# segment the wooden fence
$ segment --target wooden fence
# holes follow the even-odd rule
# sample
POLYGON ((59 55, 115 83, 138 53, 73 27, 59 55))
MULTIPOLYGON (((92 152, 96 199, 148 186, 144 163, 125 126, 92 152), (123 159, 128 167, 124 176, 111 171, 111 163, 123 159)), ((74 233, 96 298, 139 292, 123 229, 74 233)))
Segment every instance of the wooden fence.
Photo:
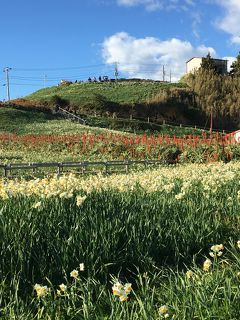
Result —
POLYGON ((82 124, 86 124, 86 120, 85 120, 74 114, 60 107, 58 107, 59 113, 60 113, 69 119, 72 120, 76 121, 82 124))
MULTIPOLYGON (((205 131, 210 131, 210 128, 208 128, 196 125, 190 125, 173 122, 166 120, 162 119, 162 123, 156 122, 152 122, 148 116, 146 120, 146 118, 134 117, 131 114, 129 118, 124 118, 116 117, 114 114, 113 117, 114 118, 121 121, 125 121, 129 119, 131 122, 138 121, 147 122, 156 125, 160 127, 163 125, 171 125, 176 127, 185 128, 190 128, 199 129, 205 131)), ((87 125, 88 124, 87 120, 85 120, 74 114, 60 107, 58 107, 58 112, 64 116, 68 119, 78 122, 78 123, 87 125)), ((223 134, 227 133, 231 133, 232 131, 220 129, 215 128, 217 129, 212 129, 212 132, 218 132, 223 134)), ((97 116, 96 114, 95 117, 97 116)))
POLYGON ((21 173, 22 170, 31 171, 33 175, 39 173, 41 169, 44 169, 43 173, 46 173, 46 169, 50 167, 51 172, 55 172, 59 175, 65 172, 69 172, 69 169, 75 169, 74 172, 80 174, 85 174, 103 172, 101 173, 108 174, 117 172, 122 173, 128 173, 130 168, 138 165, 142 165, 145 167, 147 167, 155 165, 174 164, 177 162, 175 161, 151 160, 113 160, 111 161, 96 161, 92 162, 88 161, 74 162, 54 162, 32 163, 20 163, 0 164, 0 170, 2 170, 2 174, 1 176, 5 177, 12 176, 16 176, 21 173), (120 170, 112 170, 112 168, 120 168, 120 170))

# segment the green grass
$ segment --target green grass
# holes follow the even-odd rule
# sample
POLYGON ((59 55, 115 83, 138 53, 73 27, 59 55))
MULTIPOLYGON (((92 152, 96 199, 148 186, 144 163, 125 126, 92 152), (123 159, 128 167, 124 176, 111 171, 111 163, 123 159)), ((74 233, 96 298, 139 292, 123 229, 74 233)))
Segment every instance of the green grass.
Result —
POLYGON ((57 86, 39 90, 28 96, 27 99, 39 101, 49 101, 55 94, 62 98, 68 99, 70 103, 81 106, 81 105, 86 103, 96 94, 100 94, 105 97, 109 101, 119 103, 126 103, 126 104, 146 102, 147 99, 158 93, 162 89, 173 87, 183 87, 183 84, 166 84, 154 82, 126 81, 115 83, 106 82, 100 83, 82 83, 72 84, 69 86, 57 86))
POLYGON ((200 135, 204 132, 208 133, 209 131, 191 127, 183 127, 164 124, 160 124, 134 119, 133 120, 127 119, 114 119, 110 118, 92 117, 85 118, 88 122, 89 126, 101 127, 120 131, 138 134, 151 134, 175 136, 181 137, 185 135, 200 135))
POLYGON ((28 127, 30 124, 33 128, 36 125, 40 124, 45 123, 54 119, 54 117, 49 113, 45 112, 41 112, 30 109, 29 110, 25 108, 1 107, 0 110, 0 131, 4 132, 21 133, 26 133, 25 127, 28 127))
POLYGON ((55 115, 48 111, 40 111, 36 108, 31 108, 19 106, 20 107, 0 107, 0 132, 15 133, 20 135, 33 134, 55 134, 80 133, 85 132, 102 133, 106 131, 106 129, 98 127, 81 125, 81 124, 67 120, 61 116, 55 115))
MULTIPOLYGON (((0 268, 1 272, 0 299, 2 303, 0 310, 1 319, 50 319, 62 320, 69 319, 79 319, 146 320, 161 319, 158 313, 159 306, 167 305, 171 316, 175 315, 175 319, 185 320, 228 319, 235 320, 239 319, 240 280, 237 274, 240 266, 240 250, 236 246, 236 242, 239 238, 239 173, 237 165, 229 171, 223 167, 203 169, 193 177, 193 167, 189 167, 189 174, 184 178, 179 175, 177 179, 172 180, 168 177, 159 175, 158 183, 165 179, 156 192, 145 192, 138 184, 121 192, 106 184, 105 189, 89 190, 85 201, 78 208, 74 195, 86 193, 82 190, 74 191, 80 186, 67 179, 65 196, 42 197, 21 195, 15 197, 10 191, 10 199, 0 200, 0 268), (111 293, 111 275, 124 282, 131 282, 134 291, 127 302, 121 303, 111 293), (208 273, 202 270, 202 264, 209 252, 210 245, 222 243, 226 246, 223 256, 214 261, 208 273), (50 287, 52 292, 44 298, 37 299, 32 289, 35 282, 50 287), (75 281, 70 278, 70 272, 78 267, 80 262, 85 264, 85 271, 79 274, 79 279, 75 281), (56 290, 63 281, 68 287, 67 294, 57 298, 56 290), (188 280, 185 273, 190 268, 194 273, 194 278, 188 280), (163 188, 173 181, 174 185, 170 191, 163 188), (180 193, 185 193, 181 200, 175 197, 180 193), (36 201, 41 201, 40 207, 34 208, 36 201)), ((16 192, 28 193, 22 189, 16 185, 16 192)), ((87 190, 89 179, 81 185, 87 190)), ((145 187, 152 185, 154 181, 145 182, 145 187)), ((59 179, 58 186, 64 188, 59 179)), ((10 182, 12 189, 16 183, 10 182)))
MULTIPOLYGON (((69 110, 76 113, 87 120, 90 125, 98 123, 99 126, 125 131, 140 133, 147 131, 157 131, 161 133, 162 129, 160 125, 164 118, 170 120, 177 115, 178 118, 185 123, 200 123, 196 117, 196 112, 189 109, 186 113, 186 106, 182 103, 174 101, 166 103, 163 99, 160 103, 153 99, 161 92, 169 92, 169 89, 180 88, 186 88, 182 83, 165 83, 150 81, 121 81, 117 83, 108 82, 98 83, 75 83, 68 86, 59 86, 42 89, 26 97, 27 100, 40 103, 47 104, 51 106, 62 103, 69 110), (152 124, 147 123, 149 115, 151 122, 157 122, 152 124), (132 121, 129 120, 131 114, 136 119, 132 121), (98 116, 96 121, 93 117, 96 114, 98 116), (111 119, 116 114, 118 119, 111 119)), ((194 132, 194 129, 171 130, 182 136, 186 132, 194 132)))
POLYGON ((85 132, 102 133, 111 130, 128 133, 142 134, 146 132, 147 133, 165 134, 172 135, 181 136, 189 134, 201 135, 203 131, 201 129, 178 127, 167 125, 160 125, 137 120, 120 119, 116 119, 96 117, 85 117, 89 125, 82 125, 78 123, 70 121, 58 115, 54 115, 48 111, 40 111, 36 108, 22 107, 23 106, 15 107, 9 106, 9 107, 0 107, 0 132, 16 133, 20 135, 29 134, 56 134, 79 133, 85 132))

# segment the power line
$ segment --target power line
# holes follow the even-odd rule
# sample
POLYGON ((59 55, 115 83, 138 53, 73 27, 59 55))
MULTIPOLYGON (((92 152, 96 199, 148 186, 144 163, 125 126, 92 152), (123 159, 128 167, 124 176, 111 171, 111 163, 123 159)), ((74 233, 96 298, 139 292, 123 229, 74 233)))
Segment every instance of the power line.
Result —
POLYGON ((104 65, 106 64, 100 64, 96 65, 81 66, 73 67, 62 67, 48 68, 44 67, 46 68, 12 68, 12 70, 17 71, 50 71, 67 70, 81 69, 86 68, 94 68, 99 67, 104 65))
POLYGON ((42 87, 42 85, 38 84, 33 84, 27 83, 29 84, 23 83, 12 83, 10 84, 14 86, 15 85, 19 86, 17 85, 22 86, 33 86, 42 87))
MULTIPOLYGON (((46 73, 45 71, 53 72, 66 71, 77 70, 82 71, 80 75, 73 76, 71 73, 71 78, 75 77, 79 77, 85 75, 86 73, 93 72, 99 72, 103 73, 112 71, 111 70, 111 65, 113 64, 100 64, 96 65, 92 65, 75 67, 70 67, 48 68, 11 68, 16 72, 23 72, 27 71, 36 72, 40 72, 44 71, 44 75, 46 73), (101 70, 95 70, 99 68, 101 66, 101 70)), ((114 62, 114 74, 116 78, 116 72, 118 77, 119 70, 120 68, 122 72, 138 72, 145 73, 156 72, 159 68, 159 72, 162 68, 168 67, 168 65, 167 64, 157 63, 125 63, 120 67, 119 68, 119 63, 114 62)), ((43 75, 42 75, 38 77, 42 80, 43 75)), ((65 75, 65 79, 69 77, 65 75)), ((49 80, 53 77, 48 77, 49 80)), ((31 77, 32 79, 35 77, 31 77)), ((55 80, 59 80, 59 78, 55 80)), ((60 76, 63 77, 63 75, 60 76)))
POLYGON ((120 64, 117 62, 114 63, 79 66, 52 68, 7 68, 9 67, 4 68, 4 72, 6 72, 6 80, 7 96, 9 100, 10 98, 9 71, 14 70, 14 75, 11 74, 11 79, 16 80, 16 82, 10 84, 16 86, 27 86, 46 87, 46 82, 52 85, 57 85, 61 79, 66 79, 69 81, 85 81, 91 74, 110 75, 117 81, 119 77, 119 71, 120 69, 123 77, 135 77, 149 79, 154 77, 156 79, 165 81, 166 77, 172 80, 172 73, 169 65, 158 62, 154 63, 135 63, 137 62, 120 64), (34 74, 27 76, 24 72, 31 72, 34 74), (73 70, 77 71, 75 75, 73 74, 73 70), (49 77, 48 73, 53 74, 49 77))
MULTIPOLYGON (((162 68, 157 68, 159 69, 154 68, 150 69, 151 68, 141 68, 141 66, 134 68, 128 68, 122 67, 121 70, 123 72, 140 72, 145 73, 158 72, 162 73, 162 68)), ((12 78, 19 79, 25 79, 38 80, 42 80, 42 76, 34 76, 36 77, 30 76, 32 77, 26 76, 12 76, 12 78)), ((81 74, 70 75, 71 78, 83 77, 81 76, 85 75, 89 75, 90 72, 93 73, 97 73, 93 71, 88 71, 89 72, 83 71, 85 72, 81 72, 81 74)), ((69 78, 69 76, 61 74, 60 75, 53 77, 49 77, 47 78, 53 80, 57 80, 61 77, 63 78, 64 76, 69 78)), ((118 73, 119 73, 119 68, 117 64, 117 68, 115 65, 114 71, 118 73)), ((99 72, 103 73, 111 71, 111 69, 107 70, 102 70, 99 72)), ((164 66, 164 70, 166 71, 165 64, 164 66)))
MULTIPOLYGON (((101 66, 107 67, 111 67, 112 64, 115 64, 116 66, 116 61, 115 63, 103 64, 89 65, 81 66, 63 67, 48 68, 44 67, 38 68, 12 68, 12 70, 17 71, 51 71, 66 70, 70 70, 85 69, 103 67, 101 66)), ((131 66, 135 66, 133 65, 140 66, 155 66, 161 67, 163 64, 162 62, 157 63, 136 63, 132 62, 134 63, 122 63, 122 65, 131 66)), ((167 64, 165 64, 163 65, 167 66, 167 64)))

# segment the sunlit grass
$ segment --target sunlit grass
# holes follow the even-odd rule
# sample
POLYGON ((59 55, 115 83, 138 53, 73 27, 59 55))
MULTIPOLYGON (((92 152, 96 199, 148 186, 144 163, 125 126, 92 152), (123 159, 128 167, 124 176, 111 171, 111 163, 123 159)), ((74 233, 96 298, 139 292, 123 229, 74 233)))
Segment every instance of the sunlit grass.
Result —
POLYGON ((81 83, 73 84, 69 86, 59 86, 51 87, 37 91, 27 97, 28 99, 33 100, 49 100, 53 95, 57 95, 65 99, 67 99, 73 104, 81 105, 85 103, 95 94, 100 94, 107 98, 110 101, 121 103, 138 103, 145 102, 147 98, 158 93, 161 89, 177 87, 182 87, 185 85, 174 83, 166 84, 158 82, 133 82, 125 81, 117 83, 111 83, 107 82, 103 83, 81 83))
POLYGON ((83 178, 72 176, 37 179, 30 181, 18 180, 2 181, 0 188, 0 251, 1 255, 0 268, 1 273, 0 296, 0 319, 110 319, 114 320, 157 319, 223 319, 239 319, 240 315, 239 306, 240 288, 239 209, 240 211, 239 163, 228 164, 179 166, 175 168, 165 168, 127 175, 100 176, 89 178, 83 178))

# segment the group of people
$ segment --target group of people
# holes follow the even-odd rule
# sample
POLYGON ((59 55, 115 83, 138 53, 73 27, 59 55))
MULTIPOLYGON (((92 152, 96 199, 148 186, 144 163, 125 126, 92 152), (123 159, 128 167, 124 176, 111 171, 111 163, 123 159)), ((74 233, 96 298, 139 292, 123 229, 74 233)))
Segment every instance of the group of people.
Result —
MULTIPOLYGON (((109 79, 109 77, 107 76, 99 76, 98 79, 94 76, 93 78, 89 77, 87 81, 90 82, 103 82, 114 81, 114 79, 109 79)), ((60 80, 60 84, 59 82, 58 86, 66 85, 69 85, 73 83, 73 81, 64 80, 60 80)), ((74 83, 81 83, 85 81, 80 80, 82 81, 75 80, 74 83)))
MULTIPOLYGON (((100 82, 102 82, 109 81, 109 80, 108 76, 102 76, 104 77, 100 76, 98 78, 99 83, 100 82)), ((88 80, 88 82, 97 82, 97 80, 95 76, 93 78, 89 77, 88 80)))

